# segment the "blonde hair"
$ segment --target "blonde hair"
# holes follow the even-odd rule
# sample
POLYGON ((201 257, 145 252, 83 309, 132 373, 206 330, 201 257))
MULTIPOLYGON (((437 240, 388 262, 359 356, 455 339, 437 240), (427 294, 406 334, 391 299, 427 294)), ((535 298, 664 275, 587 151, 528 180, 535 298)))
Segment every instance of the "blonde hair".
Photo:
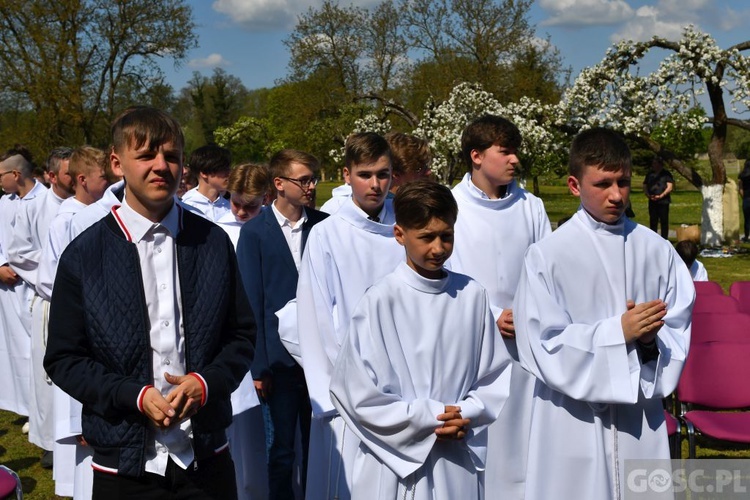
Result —
POLYGON ((97 148, 90 146, 82 146, 73 150, 70 156, 69 163, 69 174, 73 180, 74 186, 77 182, 77 176, 82 174, 85 175, 90 175, 95 167, 101 168, 106 173, 108 169, 108 158, 105 152, 97 148))
POLYGON ((271 179, 268 167, 260 164, 246 163, 237 166, 233 168, 230 174, 228 182, 228 190, 230 193, 237 194, 253 198, 267 195, 271 188, 271 179))

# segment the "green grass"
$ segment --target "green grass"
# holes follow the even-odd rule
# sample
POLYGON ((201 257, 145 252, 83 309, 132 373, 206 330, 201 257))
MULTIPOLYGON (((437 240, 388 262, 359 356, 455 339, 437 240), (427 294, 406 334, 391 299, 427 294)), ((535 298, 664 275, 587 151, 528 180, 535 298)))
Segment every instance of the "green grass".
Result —
POLYGON ((17 473, 21 480, 25 499, 34 500, 46 500, 62 498, 54 495, 54 484, 52 480, 52 471, 44 469, 40 466, 40 461, 42 450, 29 443, 27 435, 22 434, 21 427, 25 420, 17 415, 9 412, 0 411, 0 464, 9 467, 17 473))
MULTIPOLYGON (((0 464, 6 465, 18 472, 23 482, 25 498, 44 500, 55 499, 51 471, 42 469, 39 464, 42 451, 30 444, 20 430, 22 421, 17 415, 7 412, 0 412, 0 464)), ((742 244, 731 258, 701 258, 709 274, 710 279, 719 283, 727 293, 730 284, 735 281, 750 279, 750 245, 742 244)), ((673 195, 670 211, 670 228, 674 230, 682 224, 700 224, 701 214, 701 197, 699 192, 677 178, 677 187, 673 195)), ((573 214, 578 206, 578 199, 570 195, 562 180, 556 179, 543 184, 540 189, 540 195, 544 202, 550 219, 554 225, 562 218, 573 214)), ((634 177, 633 182, 634 189, 631 198, 632 207, 636 214, 635 222, 648 225, 647 199, 641 194, 642 177, 634 177)), ((750 451, 746 449, 737 450, 711 445, 711 447, 698 446, 698 456, 719 458, 732 457, 750 458, 750 451)), ((339 182, 320 182, 317 187, 317 206, 321 205, 330 198, 332 189, 340 184, 339 182)), ((683 456, 687 456, 687 446, 685 442, 683 456)))

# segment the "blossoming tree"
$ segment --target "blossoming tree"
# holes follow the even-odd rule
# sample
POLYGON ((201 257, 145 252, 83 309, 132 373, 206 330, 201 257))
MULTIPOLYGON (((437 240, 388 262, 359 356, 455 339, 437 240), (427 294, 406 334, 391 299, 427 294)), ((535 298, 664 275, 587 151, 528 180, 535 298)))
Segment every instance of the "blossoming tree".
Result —
POLYGON ((750 60, 742 53, 750 48, 750 41, 740 43, 726 49, 720 49, 713 38, 691 26, 686 26, 680 41, 670 41, 659 37, 643 42, 624 41, 614 45, 597 65, 584 69, 560 102, 560 112, 565 114, 565 121, 575 129, 601 125, 617 128, 665 158, 671 167, 700 189, 703 195, 702 243, 719 246, 728 236, 733 228, 726 228, 722 199, 729 195, 736 206, 736 192, 727 187, 727 176, 723 158, 728 124, 750 130, 750 122, 727 116, 727 99, 734 113, 740 114, 750 110, 750 60), (712 131, 708 152, 712 175, 710 179, 705 179, 654 138, 653 131, 666 123, 674 130, 688 135, 710 124, 712 131), (654 71, 646 73, 647 57, 656 48, 668 52, 654 71), (692 112, 699 104, 699 95, 707 94, 711 117, 692 112))

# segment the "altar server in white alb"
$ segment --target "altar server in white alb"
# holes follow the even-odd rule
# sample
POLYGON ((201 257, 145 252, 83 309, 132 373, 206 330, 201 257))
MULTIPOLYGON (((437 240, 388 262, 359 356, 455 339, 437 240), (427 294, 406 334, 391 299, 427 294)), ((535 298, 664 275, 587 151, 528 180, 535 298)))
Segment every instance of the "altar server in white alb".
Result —
MULTIPOLYGON (((39 283, 38 275, 42 252, 47 240, 49 227, 56 215, 62 202, 73 195, 72 179, 69 173, 69 159, 72 152, 72 148, 62 147, 51 150, 46 165, 50 181, 50 188, 32 199, 25 197, 13 221, 13 234, 8 251, 8 259, 11 266, 16 270, 23 280, 22 318, 27 317, 31 339, 31 392, 29 412, 29 441, 45 451, 41 464, 45 468, 52 467, 52 453, 55 441, 54 436, 55 425, 53 411, 53 386, 42 365, 47 342, 47 320, 49 308, 49 302, 42 300, 37 288, 39 283)), ((22 168, 32 168, 27 162, 22 168)))
POLYGON ((631 182, 631 156, 625 141, 615 132, 601 127, 580 132, 571 145, 568 184, 571 193, 580 198, 581 206, 574 216, 548 237, 528 248, 514 306, 517 341, 521 364, 538 378, 533 405, 525 499, 574 498, 584 500, 623 498, 627 482, 624 472, 628 459, 668 459, 670 455, 661 399, 674 391, 688 353, 694 290, 689 272, 668 241, 624 216, 629 199, 631 182))
POLYGON ((423 179, 401 186, 394 200, 396 217, 395 238, 406 250, 406 259, 394 271, 369 289, 355 309, 346 340, 338 357, 330 387, 332 401, 349 426, 362 442, 353 465, 353 498, 474 499, 484 498, 483 481, 487 448, 487 428, 497 417, 507 399, 511 374, 510 357, 497 331, 487 291, 468 276, 444 270, 443 265, 453 249, 454 226, 458 208, 449 188, 423 179))
MULTIPOLYGON (((74 195, 64 200, 60 206, 57 214, 50 224, 46 242, 39 261, 37 291, 44 305, 44 310, 48 311, 59 258, 69 242, 69 227, 72 218, 86 207, 100 200, 111 182, 115 181, 116 177, 108 167, 108 158, 104 151, 90 146, 82 146, 73 150, 69 160, 69 173, 71 177, 74 195)), ((90 498, 93 475, 91 464, 92 449, 84 444, 81 428, 81 404, 56 386, 53 390, 53 412, 55 424, 55 432, 53 477, 55 482, 55 494, 81 500, 90 498)), ((46 339, 48 312, 41 319, 41 326, 46 339)))
POLYGON ((519 130, 512 122, 500 116, 484 115, 469 123, 463 132, 461 141, 462 153, 469 172, 453 190, 459 209, 459 215, 455 226, 456 240, 453 254, 447 265, 451 270, 469 275, 487 289, 497 327, 514 361, 512 366, 513 376, 509 399, 503 412, 489 430, 487 469, 493 472, 486 477, 487 491, 502 491, 505 499, 522 499, 524 495, 525 466, 528 450, 530 413, 535 379, 517 363, 512 304, 520 275, 524 255, 529 245, 540 240, 552 231, 542 200, 520 187, 514 179, 519 162, 517 154, 523 140, 519 130))
POLYGON ((5 193, 0 200, 0 332, 2 336, 0 348, 0 377, 7 382, 0 393, 0 409, 28 416, 30 404, 30 351, 30 331, 28 325, 22 318, 22 294, 24 283, 20 276, 10 264, 8 254, 13 234, 13 224, 17 211, 21 210, 24 198, 32 198, 46 191, 46 187, 32 177, 33 169, 29 168, 31 155, 24 147, 17 147, 4 152, 0 158, 0 186, 5 193))
POLYGON ((403 260, 403 250, 394 239, 393 228, 395 221, 391 200, 386 200, 391 178, 391 162, 388 142, 376 133, 352 134, 346 141, 344 178, 352 188, 352 196, 336 213, 314 226, 310 231, 300 267, 297 295, 299 342, 302 361, 313 411, 310 434, 306 495, 308 499, 329 498, 350 499, 351 484, 351 465, 360 441, 348 430, 331 402, 329 394, 330 377, 355 306, 370 286, 389 273, 403 260))

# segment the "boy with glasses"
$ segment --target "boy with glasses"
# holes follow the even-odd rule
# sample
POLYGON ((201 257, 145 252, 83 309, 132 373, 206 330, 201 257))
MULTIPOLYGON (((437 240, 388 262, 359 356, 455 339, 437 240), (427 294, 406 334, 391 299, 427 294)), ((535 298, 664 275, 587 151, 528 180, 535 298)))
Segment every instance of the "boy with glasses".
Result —
POLYGON ((277 312, 296 295, 299 268, 306 241, 312 227, 328 215, 307 207, 312 192, 317 182, 315 175, 319 168, 319 162, 314 156, 298 150, 286 149, 275 154, 270 161, 270 176, 277 193, 276 199, 257 216, 245 223, 241 230, 238 245, 238 259, 240 272, 258 327, 256 354, 251 370, 258 396, 268 409, 273 427, 273 436, 268 455, 269 499, 293 499, 293 468, 295 460, 295 439, 298 420, 301 433, 302 453, 301 487, 304 491, 311 408, 303 371, 282 345, 279 335, 277 312))

